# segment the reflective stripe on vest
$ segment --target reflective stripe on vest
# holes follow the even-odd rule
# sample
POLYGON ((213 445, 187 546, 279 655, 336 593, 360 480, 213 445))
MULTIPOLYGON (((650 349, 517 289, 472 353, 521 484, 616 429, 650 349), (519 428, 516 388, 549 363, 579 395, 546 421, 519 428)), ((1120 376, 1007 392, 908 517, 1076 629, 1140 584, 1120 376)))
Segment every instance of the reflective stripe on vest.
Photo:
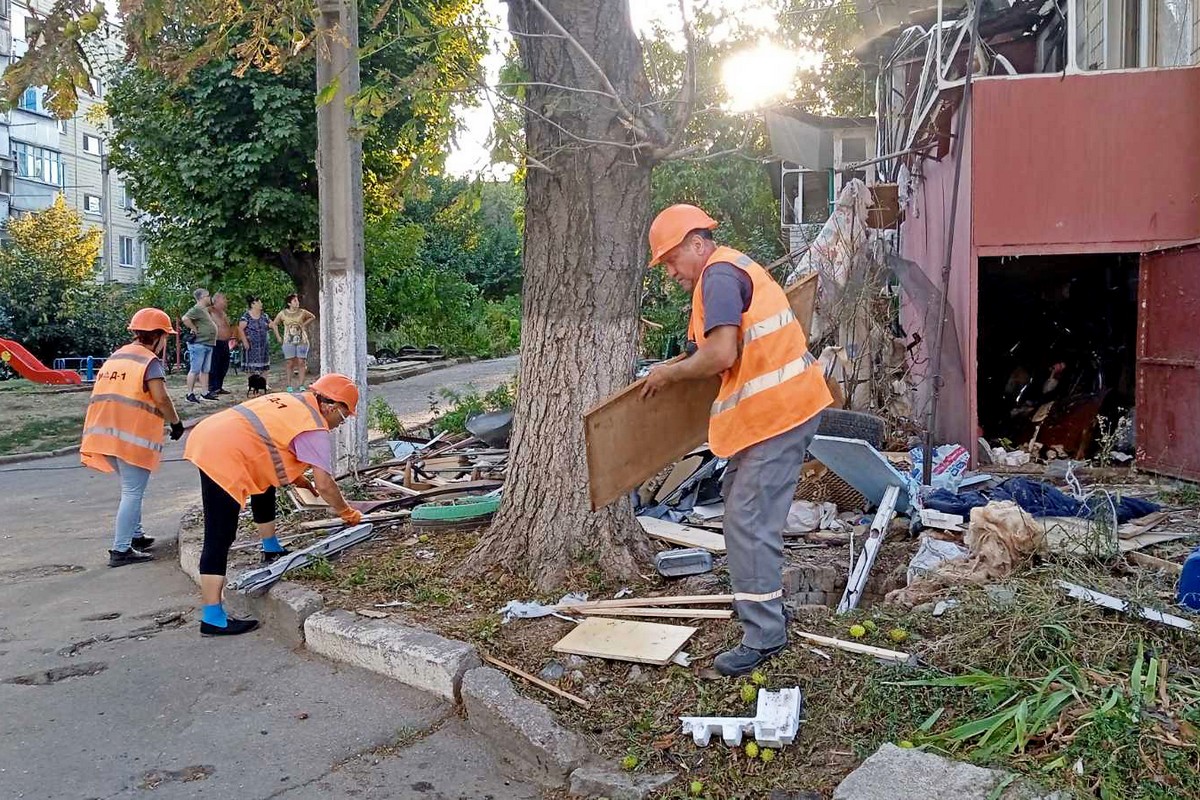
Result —
POLYGON ((786 364, 778 370, 757 377, 748 381, 733 394, 723 400, 714 401, 711 410, 711 415, 716 415, 734 408, 739 402, 756 394, 774 387, 800 375, 817 361, 810 352, 806 351, 801 357, 786 364))
POLYGON ((121 441, 158 452, 163 451, 163 443, 149 440, 116 428, 93 426, 84 430, 82 435, 101 435, 113 437, 121 441))
POLYGON ((272 462, 276 475, 280 481, 280 485, 287 485, 289 481, 280 453, 261 419, 253 412, 239 404, 232 409, 248 421, 266 448, 272 462))
POLYGON ((112 402, 136 408, 153 414, 159 417, 163 417, 163 413, 156 405, 124 396, 119 394, 111 393, 92 395, 91 402, 112 402))
POLYGON ((743 345, 782 329, 788 324, 797 320, 790 308, 748 327, 743 334, 743 345))

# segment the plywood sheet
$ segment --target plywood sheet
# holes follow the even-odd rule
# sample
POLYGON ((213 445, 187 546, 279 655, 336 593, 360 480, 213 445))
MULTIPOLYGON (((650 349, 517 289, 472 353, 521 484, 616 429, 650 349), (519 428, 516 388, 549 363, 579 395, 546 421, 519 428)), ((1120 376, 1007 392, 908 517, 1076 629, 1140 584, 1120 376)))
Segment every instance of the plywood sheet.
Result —
MULTIPOLYGON (((591 507, 597 509, 623 496, 706 441, 709 412, 719 388, 719 378, 677 382, 666 387, 652 398, 639 397, 643 381, 637 381, 586 412, 584 419, 591 507)), ((814 271, 787 289, 788 298, 796 317, 806 332, 811 328, 817 288, 817 275, 814 271)))
POLYGON ((663 666, 670 663, 674 656, 697 629, 692 627, 593 617, 587 617, 552 648, 556 652, 663 666))
POLYGON ((721 534, 665 520, 648 517, 636 517, 647 534, 663 541, 685 547, 701 548, 717 554, 724 554, 726 550, 725 537, 721 534))

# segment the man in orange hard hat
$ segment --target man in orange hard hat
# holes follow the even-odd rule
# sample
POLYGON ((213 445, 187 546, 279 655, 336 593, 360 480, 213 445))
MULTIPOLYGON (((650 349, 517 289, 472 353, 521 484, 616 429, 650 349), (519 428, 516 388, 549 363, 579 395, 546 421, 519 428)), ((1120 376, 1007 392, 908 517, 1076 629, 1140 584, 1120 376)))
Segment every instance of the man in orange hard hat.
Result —
POLYGON ((170 438, 177 441, 183 434, 183 425, 166 389, 164 368, 159 358, 169 334, 175 333, 168 314, 156 308, 143 308, 133 315, 128 326, 134 340, 115 351, 104 363, 97 375, 86 414, 80 449, 82 464, 102 472, 117 472, 121 481, 121 497, 117 512, 113 545, 109 552, 109 567, 116 567, 153 560, 153 556, 146 551, 155 541, 145 535, 142 526, 142 503, 149 476, 159 467, 164 439, 164 422, 170 426, 170 438))
POLYGON ((787 633, 782 597, 783 529, 789 512, 804 455, 818 427, 820 414, 832 401, 822 369, 808 350, 805 332, 795 318, 783 290, 767 272, 744 253, 716 244, 711 233, 718 223, 696 206, 681 204, 664 209, 650 226, 651 265, 663 263, 672 279, 693 294, 688 338, 697 346, 691 357, 651 370, 641 394, 649 397, 671 382, 720 376, 721 384, 709 418, 709 445, 714 454, 728 460, 723 479, 725 507, 724 529, 735 606, 744 631, 741 645, 716 657, 714 667, 724 675, 744 675, 786 647, 787 633))
POLYGON ((262 543, 262 562, 270 563, 288 552, 277 539, 275 488, 291 484, 314 489, 348 525, 360 523, 363 514, 349 506, 333 477, 331 431, 356 412, 360 390, 348 376, 331 372, 315 380, 306 391, 294 394, 278 393, 258 397, 215 414, 195 426, 183 454, 199 468, 204 518, 204 538, 199 567, 203 605, 200 630, 203 635, 237 635, 255 629, 258 620, 229 617, 223 608, 222 599, 229 550, 236 537, 240 512, 248 500, 262 543), (303 475, 310 467, 314 476, 311 484, 303 475))

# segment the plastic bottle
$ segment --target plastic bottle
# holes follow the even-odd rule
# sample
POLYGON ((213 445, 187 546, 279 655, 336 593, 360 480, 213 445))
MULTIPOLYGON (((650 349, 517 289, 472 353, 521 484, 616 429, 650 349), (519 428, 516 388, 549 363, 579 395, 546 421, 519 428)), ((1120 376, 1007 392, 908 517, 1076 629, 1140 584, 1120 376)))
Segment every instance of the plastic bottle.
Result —
POLYGON ((1184 562, 1177 589, 1177 603, 1192 610, 1200 610, 1200 547, 1196 547, 1190 554, 1184 562))

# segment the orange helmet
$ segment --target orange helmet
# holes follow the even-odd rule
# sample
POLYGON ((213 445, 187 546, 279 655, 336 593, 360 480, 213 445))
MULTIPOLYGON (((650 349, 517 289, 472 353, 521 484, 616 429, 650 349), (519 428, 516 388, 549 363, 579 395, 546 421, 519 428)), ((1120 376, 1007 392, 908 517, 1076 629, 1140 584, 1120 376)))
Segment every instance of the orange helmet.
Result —
POLYGON ((358 388, 351 378, 339 373, 328 373, 320 377, 309 386, 310 390, 319 395, 343 404, 347 406, 351 415, 355 413, 360 397, 358 388))
POLYGON ((693 205, 683 204, 676 204, 665 209, 659 213, 651 224, 648 238, 652 255, 648 266, 653 266, 659 263, 663 256, 683 241, 687 234, 694 230, 701 229, 712 230, 719 224, 701 209, 693 205))
POLYGON ((138 310, 132 317, 128 327, 129 331, 163 331, 170 334, 176 333, 172 325, 170 317, 163 311, 156 308, 148 307, 138 310))

